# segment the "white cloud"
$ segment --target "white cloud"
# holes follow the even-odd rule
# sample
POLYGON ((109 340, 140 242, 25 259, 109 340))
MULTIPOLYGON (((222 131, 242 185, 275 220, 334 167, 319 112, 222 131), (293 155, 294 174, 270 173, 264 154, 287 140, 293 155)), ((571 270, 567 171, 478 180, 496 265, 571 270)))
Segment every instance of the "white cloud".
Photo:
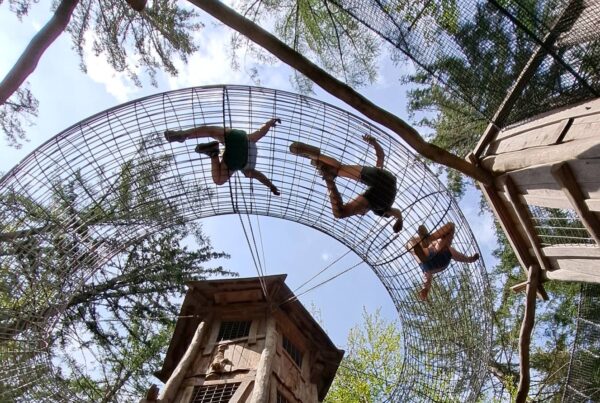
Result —
MULTIPOLYGON (((96 56, 92 49, 93 37, 89 32, 86 36, 86 40, 84 48, 84 60, 86 61, 87 73, 91 80, 104 86, 107 92, 115 98, 120 104, 131 99, 131 95, 139 91, 139 88, 134 85, 125 72, 116 72, 109 64, 104 56, 96 56)), ((133 65, 136 63, 132 62, 129 64, 133 65)))
POLYGON ((288 77, 289 68, 279 63, 273 65, 258 61, 250 56, 245 57, 239 61, 242 67, 238 70, 232 68, 230 56, 230 47, 231 31, 222 27, 209 26, 208 25, 198 33, 195 38, 200 47, 198 51, 188 58, 187 65, 179 60, 174 63, 179 71, 178 77, 167 77, 169 90, 195 86, 221 84, 243 84, 254 85, 251 79, 250 69, 256 66, 260 71, 259 77, 261 86, 281 89, 290 87, 288 77))

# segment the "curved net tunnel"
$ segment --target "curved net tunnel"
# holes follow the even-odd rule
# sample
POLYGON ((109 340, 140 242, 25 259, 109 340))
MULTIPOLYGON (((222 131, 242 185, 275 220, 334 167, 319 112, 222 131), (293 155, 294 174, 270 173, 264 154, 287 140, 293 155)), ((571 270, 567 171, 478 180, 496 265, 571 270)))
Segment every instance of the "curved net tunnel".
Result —
MULTIPOLYGON (((389 401, 475 401, 485 376, 491 341, 491 298, 481 259, 475 264, 452 263, 448 269, 435 277, 429 304, 418 302, 416 294, 422 283, 420 267, 404 245, 423 223, 432 231, 450 220, 457 225, 453 246, 467 255, 479 252, 474 237, 452 196, 417 156, 408 151, 396 137, 343 110, 308 97, 270 89, 241 86, 213 86, 180 90, 143 98, 100 113, 70 127, 38 148, 4 177, 0 183, 2 208, 0 261, 6 285, 0 291, 0 400, 39 388, 48 390, 48 400, 67 400, 68 392, 56 383, 51 354, 57 347, 52 345, 52 331, 71 295, 102 265, 132 243, 176 222, 199 220, 206 217, 228 214, 264 215, 293 221, 326 233, 353 251, 369 265, 387 290, 396 307, 403 332, 403 372, 389 401), (375 153, 362 139, 363 134, 372 134, 385 149, 385 167, 397 176, 399 190, 394 205, 403 211, 404 229, 398 234, 392 233, 393 220, 370 214, 337 220, 333 216, 324 181, 307 159, 288 153, 291 141, 300 141, 320 147, 324 153, 348 164, 375 165, 375 153), (273 116, 283 121, 258 142, 257 169, 268 175, 281 191, 281 196, 273 196, 266 187, 237 173, 223 186, 213 185, 209 159, 194 152, 194 145, 208 141, 204 139, 167 143, 162 132, 204 125, 228 126, 252 132, 273 116), (54 253, 58 263, 49 268, 32 259, 24 265, 34 247, 40 255, 54 253), (133 184, 124 189, 123 183, 133 184)), ((338 177, 336 181, 345 202, 364 191, 364 185, 338 177)))

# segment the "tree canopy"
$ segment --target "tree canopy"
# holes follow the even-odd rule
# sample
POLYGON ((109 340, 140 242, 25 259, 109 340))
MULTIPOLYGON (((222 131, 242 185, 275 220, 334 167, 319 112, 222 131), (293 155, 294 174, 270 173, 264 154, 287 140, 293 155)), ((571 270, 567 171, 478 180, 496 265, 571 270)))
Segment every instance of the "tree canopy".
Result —
MULTIPOLYGON (((94 54, 104 56, 111 67, 119 72, 125 72, 137 86, 141 86, 140 72, 144 73, 155 86, 157 70, 163 70, 172 75, 177 75, 177 70, 174 63, 177 58, 186 61, 188 56, 198 49, 192 35, 202 26, 195 11, 181 6, 174 0, 156 0, 151 2, 140 12, 131 6, 140 1, 110 0, 62 0, 53 4, 53 14, 46 24, 35 36, 0 84, 0 125, 9 144, 17 148, 26 135, 24 125, 31 122, 37 114, 38 103, 34 95, 25 85, 27 78, 35 69, 44 52, 65 30, 70 34, 74 49, 80 57, 80 68, 86 72, 85 48, 89 46, 94 54)), ((19 19, 25 19, 33 6, 42 7, 31 0, 8 0, 8 5, 19 19)))

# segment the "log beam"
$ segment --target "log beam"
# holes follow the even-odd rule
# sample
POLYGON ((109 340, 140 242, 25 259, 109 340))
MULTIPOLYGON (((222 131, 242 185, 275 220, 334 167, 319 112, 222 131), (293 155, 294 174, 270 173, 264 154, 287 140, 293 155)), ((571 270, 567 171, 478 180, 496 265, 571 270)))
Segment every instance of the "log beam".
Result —
POLYGON ((566 161, 553 166, 551 170, 552 175, 560 186, 565 195, 578 215, 581 221, 598 246, 600 246, 600 221, 594 213, 590 211, 585 201, 585 198, 570 167, 566 161))
POLYGON ((511 203, 516 216, 527 237, 537 259, 539 264, 543 270, 548 270, 551 268, 549 263, 542 250, 541 245, 529 216, 525 211, 525 207, 519 198, 519 194, 517 189, 509 175, 505 175, 505 179, 504 188, 507 196, 511 203))
POLYGON ((531 336, 535 322, 536 300, 536 291, 540 283, 540 267, 536 265, 529 266, 528 282, 526 295, 525 310, 520 333, 519 344, 520 368, 520 376, 516 399, 516 403, 526 403, 530 385, 530 354, 531 336))
POLYGON ((272 364, 276 353, 277 343, 277 339, 276 322, 272 315, 267 320, 267 325, 265 343, 256 371, 256 377, 252 397, 250 401, 252 403, 269 403, 270 392, 269 383, 271 376, 272 364))
POLYGON ((166 383, 159 396, 159 401, 167 403, 173 402, 188 369, 200 351, 201 342, 206 332, 207 324, 208 320, 202 320, 199 324, 190 343, 190 344, 166 383))
POLYGON ((237 31, 268 51, 283 62, 306 76, 327 92, 351 106, 369 118, 395 132, 403 140, 418 153, 433 161, 457 170, 468 176, 486 184, 492 184, 492 177, 488 172, 449 152, 424 140, 415 128, 393 114, 379 107, 350 87, 325 71, 252 21, 242 16, 218 0, 188 0, 194 5, 203 10, 226 25, 237 31))

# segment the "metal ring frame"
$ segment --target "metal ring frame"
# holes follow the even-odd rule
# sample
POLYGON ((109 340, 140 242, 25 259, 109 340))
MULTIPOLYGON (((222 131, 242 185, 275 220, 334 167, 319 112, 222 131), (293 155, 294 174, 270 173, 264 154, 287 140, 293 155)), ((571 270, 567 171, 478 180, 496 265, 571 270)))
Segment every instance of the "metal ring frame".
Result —
MULTIPOLYGON (((74 239, 85 254, 85 266, 73 261, 37 276, 49 275, 53 280, 45 284, 43 303, 33 298, 24 303, 27 293, 43 292, 36 289, 7 252, 0 255, 2 271, 11 274, 12 290, 0 290, 1 301, 12 301, 1 306, 0 351, 0 398, 11 390, 40 387, 50 390, 54 378, 50 356, 57 348, 51 345, 52 330, 69 295, 88 279, 93 271, 128 245, 179 220, 200 220, 206 217, 236 213, 279 217, 323 232, 343 243, 367 263, 385 286, 397 309, 403 333, 404 370, 390 401, 474 401, 481 390, 490 353, 492 327, 490 290, 481 261, 468 265, 455 262, 434 280, 430 304, 418 302, 416 292, 422 284, 419 267, 404 245, 422 223, 432 231, 450 220, 457 225, 453 246, 467 254, 478 252, 476 241, 453 197, 419 157, 409 152, 395 136, 339 108, 304 96, 270 89, 242 86, 210 86, 173 91, 133 101, 100 113, 70 127, 38 148, 1 179, 2 233, 38 229, 44 217, 32 217, 32 212, 20 212, 6 207, 19 197, 53 211, 53 222, 44 227, 43 236, 63 237, 65 249, 72 247, 74 239), (404 212, 404 229, 397 235, 391 231, 393 221, 370 214, 334 220, 324 181, 308 160, 288 153, 289 144, 295 140, 319 146, 323 152, 347 164, 374 165, 375 154, 360 137, 368 133, 377 138, 386 151, 386 168, 397 175, 399 190, 394 204, 404 212), (258 142, 258 168, 281 189, 281 197, 274 196, 263 186, 241 176, 220 187, 212 184, 209 159, 194 153, 194 145, 206 140, 189 140, 184 143, 166 143, 163 131, 185 129, 200 125, 224 125, 252 132, 273 116, 283 121, 258 142), (102 220, 103 205, 120 190, 114 189, 126 163, 143 167, 151 184, 149 193, 137 195, 109 219, 102 220), (78 221, 67 210, 75 203, 79 210, 97 208, 86 223, 78 221), (65 192, 60 184, 77 181, 79 191, 65 192), (19 330, 11 329, 11 319, 18 318, 19 330)), ((364 186, 338 177, 337 182, 345 202, 364 190, 364 186)), ((69 395, 67 391, 57 390, 49 400, 69 395)))

